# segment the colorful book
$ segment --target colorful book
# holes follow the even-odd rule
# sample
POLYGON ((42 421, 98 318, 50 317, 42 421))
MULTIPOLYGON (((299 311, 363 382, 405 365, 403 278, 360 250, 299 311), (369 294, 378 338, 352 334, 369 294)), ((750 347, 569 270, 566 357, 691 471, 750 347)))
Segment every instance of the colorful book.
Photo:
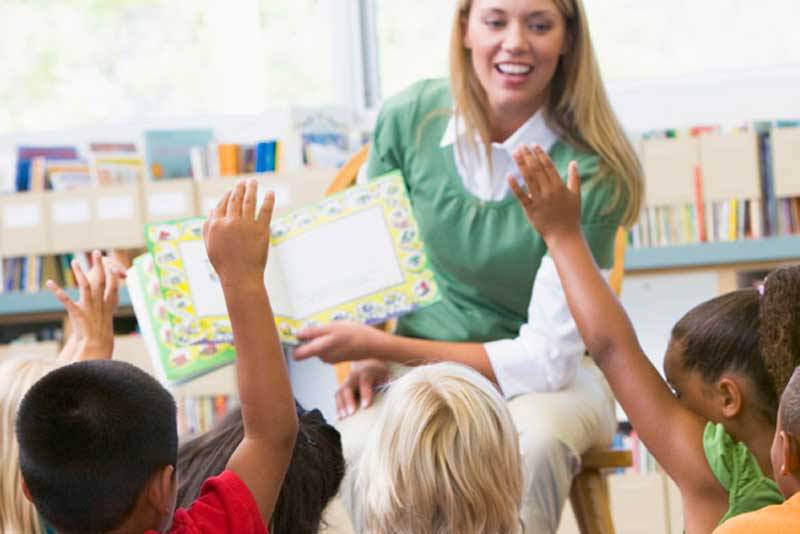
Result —
POLYGON ((78 156, 76 147, 70 146, 19 146, 17 149, 17 170, 15 182, 15 187, 16 191, 26 191, 30 189, 31 169, 32 159, 39 157, 45 158, 45 160, 76 160, 78 156))
POLYGON ((170 321, 165 300, 162 294, 157 272, 151 255, 147 253, 134 259, 133 266, 128 270, 127 285, 131 301, 144 342, 159 377, 164 383, 173 384, 185 382, 233 362, 236 357, 232 344, 211 342, 190 343, 185 332, 176 331, 170 321))
MULTIPOLYGON (((374 324, 428 306, 438 300, 438 288, 427 259, 402 178, 397 172, 348 190, 273 220, 270 252, 265 278, 281 339, 286 343, 298 343, 296 335, 302 328, 343 320, 374 324)), ((146 240, 157 270, 164 299, 164 307, 179 343, 189 344, 232 341, 232 335, 221 287, 208 259, 202 239, 203 217, 172 222, 147 225, 146 240)))
POLYGON ((94 184, 103 186, 108 185, 134 185, 143 182, 147 176, 147 164, 134 143, 91 143, 89 159, 91 180, 94 184))
POLYGON ((239 157, 240 149, 238 145, 230 143, 223 143, 218 145, 219 176, 236 176, 239 172, 239 157))
POLYGON ((209 129, 189 129, 185 130, 154 130, 145 132, 145 154, 148 167, 153 180, 184 178, 191 176, 191 160, 190 156, 191 148, 197 146, 207 146, 213 139, 213 132, 209 129))
POLYGON ((256 144, 255 149, 255 173, 272 172, 278 170, 279 142, 277 141, 263 141, 256 144))

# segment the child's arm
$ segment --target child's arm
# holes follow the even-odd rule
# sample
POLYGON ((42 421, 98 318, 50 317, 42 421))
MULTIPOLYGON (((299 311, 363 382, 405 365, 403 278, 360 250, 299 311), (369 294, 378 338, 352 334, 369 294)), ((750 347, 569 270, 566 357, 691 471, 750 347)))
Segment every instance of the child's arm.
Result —
POLYGON ((73 331, 59 355, 59 359, 69 362, 84 360, 111 358, 114 344, 113 315, 118 303, 118 279, 125 277, 113 263, 106 262, 100 252, 96 250, 92 254, 92 266, 88 274, 84 273, 77 261, 73 260, 72 267, 79 289, 79 299, 76 304, 67 293, 52 280, 48 280, 46 285, 66 309, 73 331))
POLYGON ((269 228, 275 196, 268 192, 256 219, 257 183, 240 181, 222 200, 212 212, 204 227, 204 238, 209 258, 221 282, 232 326, 237 356, 237 377, 244 429, 244 437, 226 465, 248 486, 253 495, 265 522, 269 523, 280 488, 291 458, 298 427, 295 406, 284 358, 264 280, 270 234, 269 228))
POLYGON ((532 151, 527 146, 515 150, 515 159, 529 191, 524 192, 513 178, 509 176, 509 183, 531 223, 541 234, 557 267, 570 309, 589 352, 606 377, 619 401, 645 444, 660 464, 683 490, 688 486, 694 489, 715 481, 703 453, 702 438, 705 422, 702 418, 681 405, 642 351, 632 326, 624 310, 600 273, 581 231, 580 220, 580 179, 575 161, 569 165, 568 189, 546 154, 538 147, 532 151))

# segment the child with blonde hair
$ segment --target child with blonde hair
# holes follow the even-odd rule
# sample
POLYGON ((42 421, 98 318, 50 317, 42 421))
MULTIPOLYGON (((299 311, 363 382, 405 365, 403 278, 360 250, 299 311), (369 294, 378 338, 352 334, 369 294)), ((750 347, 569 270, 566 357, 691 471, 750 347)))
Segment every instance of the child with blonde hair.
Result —
POLYGON ((38 533, 44 530, 40 519, 33 505, 26 499, 21 490, 21 479, 19 467, 19 450, 14 431, 14 423, 20 402, 25 394, 35 383, 49 372, 68 363, 85 360, 110 358, 113 350, 113 314, 118 302, 118 279, 124 278, 124 272, 101 255, 98 250, 92 254, 93 264, 88 273, 84 273, 77 261, 72 264, 80 295, 76 303, 54 282, 48 280, 48 286, 66 308, 73 330, 57 358, 46 358, 22 353, 10 356, 0 362, 0 532, 14 532, 38 533))
POLYGON ((518 434, 503 398, 489 382, 477 372, 460 364, 442 363, 415 368, 390 385, 375 431, 370 434, 358 466, 357 485, 363 505, 363 518, 366 531, 372 534, 514 533, 520 530, 519 510, 522 491, 522 476, 518 434))
POLYGON ((731 517, 782 502, 783 498, 770 475, 770 450, 777 412, 777 393, 785 382, 785 368, 797 365, 798 352, 777 349, 769 344, 785 345, 790 338, 766 335, 772 318, 790 316, 800 300, 800 270, 781 271, 789 277, 784 282, 769 276, 762 290, 748 289, 728 293, 695 307, 674 327, 665 359, 665 382, 642 351, 628 317, 596 267, 580 228, 581 182, 576 162, 569 163, 567 187, 540 147, 519 146, 514 157, 524 179, 526 191, 510 176, 509 183, 533 227, 541 234, 556 265, 570 309, 589 352, 602 371, 644 443, 679 488, 682 496, 686 534, 707 533, 731 517))

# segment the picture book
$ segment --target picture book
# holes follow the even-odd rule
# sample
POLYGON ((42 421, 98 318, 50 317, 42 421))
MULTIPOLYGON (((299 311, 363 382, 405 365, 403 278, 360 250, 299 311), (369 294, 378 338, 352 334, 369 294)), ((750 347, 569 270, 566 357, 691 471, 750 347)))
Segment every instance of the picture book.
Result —
MULTIPOLYGON (((297 343, 296 334, 303 328, 345 319, 373 325, 438 301, 438 287, 429 266, 401 174, 395 172, 363 185, 354 187, 273 220, 271 226, 271 244, 265 278, 281 339, 286 343, 297 343)), ((207 257, 202 237, 203 217, 146 225, 146 240, 155 265, 164 301, 164 311, 183 344, 222 343, 231 341, 231 328, 220 283, 207 257)))
POLYGON ((178 178, 185 178, 191 176, 191 148, 198 146, 207 146, 213 139, 213 132, 209 129, 189 129, 185 130, 153 130, 145 132, 145 154, 147 163, 152 179, 156 180, 178 178))
POLYGON ((134 259, 133 266, 128 270, 127 286, 131 301, 145 345, 162 382, 169 384, 176 384, 184 382, 233 362, 236 354, 230 342, 197 341, 196 337, 191 336, 187 331, 174 327, 169 319, 168 302, 164 299, 153 259, 148 252, 134 259))

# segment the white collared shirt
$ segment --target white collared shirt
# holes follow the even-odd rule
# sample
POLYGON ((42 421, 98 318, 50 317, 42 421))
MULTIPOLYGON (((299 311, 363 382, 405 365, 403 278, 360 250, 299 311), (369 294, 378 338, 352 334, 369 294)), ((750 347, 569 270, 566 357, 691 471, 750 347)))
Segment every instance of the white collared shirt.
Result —
MULTIPOLYGON (((548 255, 543 258, 534 282, 528 312, 528 321, 521 326, 518 337, 485 343, 485 348, 499 386, 506 398, 530 392, 556 391, 568 387, 574 382, 585 347, 568 307, 563 289, 553 260, 548 255)), ((464 123, 451 118, 441 142, 442 148, 452 144, 457 169, 467 190, 481 200, 501 200, 512 194, 506 180, 507 174, 513 174, 517 179, 521 179, 512 157, 513 150, 521 144, 538 144, 547 152, 559 138, 547 125, 541 111, 535 114, 503 143, 492 143, 492 169, 490 173, 481 139, 476 139, 477 154, 466 141, 464 123), (464 142, 455 143, 457 137, 464 142)))

